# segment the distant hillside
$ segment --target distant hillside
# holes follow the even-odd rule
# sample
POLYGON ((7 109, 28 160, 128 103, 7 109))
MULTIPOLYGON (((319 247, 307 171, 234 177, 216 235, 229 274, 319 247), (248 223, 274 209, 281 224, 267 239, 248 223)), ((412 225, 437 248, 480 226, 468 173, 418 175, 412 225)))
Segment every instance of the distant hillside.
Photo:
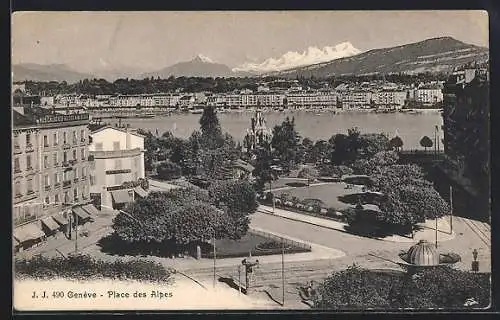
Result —
POLYGON ((336 75, 365 75, 381 73, 405 73, 412 74, 428 72, 447 72, 452 70, 455 66, 475 61, 480 62, 488 60, 489 54, 489 49, 467 44, 450 37, 442 37, 430 39, 415 43, 395 47, 372 50, 352 56, 338 59, 332 61, 266 74, 269 75, 280 76, 293 78, 299 76, 308 77, 312 76, 317 77, 326 77, 336 75))
POLYGON ((178 77, 184 76, 187 77, 231 77, 250 76, 252 73, 244 72, 234 72, 226 65, 213 62, 209 58, 199 55, 190 61, 180 62, 157 71, 146 73, 140 76, 140 78, 153 77, 167 78, 171 76, 178 77))
POLYGON ((93 78, 93 75, 79 72, 76 71, 63 64, 40 65, 40 64, 27 63, 23 64, 13 65, 13 81, 22 81, 26 80, 39 81, 56 81, 60 82, 65 81, 69 83, 73 83, 86 78, 93 78))

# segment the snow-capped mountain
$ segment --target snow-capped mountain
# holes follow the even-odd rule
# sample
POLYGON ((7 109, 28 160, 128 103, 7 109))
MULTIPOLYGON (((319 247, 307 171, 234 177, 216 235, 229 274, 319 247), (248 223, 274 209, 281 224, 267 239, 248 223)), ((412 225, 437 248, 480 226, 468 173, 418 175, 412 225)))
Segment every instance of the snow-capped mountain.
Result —
POLYGON ((233 72, 243 71, 250 72, 261 73, 285 70, 302 66, 315 64, 355 55, 361 53, 361 51, 357 49, 349 42, 345 42, 334 46, 326 46, 322 49, 315 47, 310 47, 301 53, 294 51, 290 51, 277 58, 269 58, 260 63, 251 62, 247 62, 237 67, 233 68, 233 72))

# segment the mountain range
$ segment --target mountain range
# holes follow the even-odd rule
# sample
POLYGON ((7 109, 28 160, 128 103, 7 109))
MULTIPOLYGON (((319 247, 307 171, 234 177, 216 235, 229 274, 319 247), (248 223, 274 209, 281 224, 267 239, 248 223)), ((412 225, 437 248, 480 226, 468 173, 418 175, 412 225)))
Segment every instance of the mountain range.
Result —
POLYGON ((330 61, 267 74, 270 75, 294 78, 298 76, 309 77, 326 77, 336 75, 363 75, 397 73, 417 74, 427 72, 450 72, 455 66, 473 62, 483 62, 488 60, 489 56, 488 48, 467 44, 450 37, 439 37, 400 46, 371 50, 359 54, 330 61))
POLYGON ((120 68, 108 66, 91 72, 83 72, 77 71, 63 64, 44 65, 29 63, 13 65, 13 81, 29 80, 38 81, 64 81, 71 83, 87 78, 102 78, 112 81, 118 78, 131 78, 142 79, 148 77, 154 77, 167 78, 171 76, 216 77, 236 77, 268 75, 292 78, 299 76, 308 77, 313 76, 318 78, 336 75, 361 75, 391 73, 400 73, 446 72, 450 71, 457 65, 473 62, 483 62, 489 59, 488 48, 467 44, 450 37, 440 37, 409 44, 394 47, 370 50, 362 53, 349 42, 345 42, 332 47, 327 46, 322 49, 311 47, 302 53, 291 51, 284 54, 278 58, 268 58, 261 62, 248 62, 233 68, 221 63, 217 63, 205 56, 199 55, 189 61, 180 62, 152 72, 142 73, 136 68, 120 67, 120 68))

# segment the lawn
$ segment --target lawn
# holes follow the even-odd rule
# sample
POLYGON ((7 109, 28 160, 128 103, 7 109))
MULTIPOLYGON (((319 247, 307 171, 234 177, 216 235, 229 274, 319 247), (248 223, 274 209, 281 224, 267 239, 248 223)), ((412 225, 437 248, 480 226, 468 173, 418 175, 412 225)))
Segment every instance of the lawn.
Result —
MULTIPOLYGON (((275 254, 280 254, 282 250, 282 243, 277 236, 272 238, 268 236, 257 234, 257 232, 250 231, 239 240, 221 239, 216 241, 216 257, 219 258, 242 257, 248 257, 251 251, 252 256, 259 256, 275 254)), ((299 244, 289 240, 285 239, 285 253, 287 254, 311 251, 310 247, 299 244)), ((213 246, 208 244, 202 248, 202 258, 213 258, 213 246)))
POLYGON ((290 189, 284 190, 279 190, 274 193, 278 195, 279 194, 286 193, 291 196, 295 196, 301 200, 310 199, 321 199, 326 207, 332 207, 338 210, 346 209, 352 206, 342 202, 337 197, 345 195, 359 192, 363 191, 362 190, 361 186, 354 186, 350 189, 346 189, 346 184, 341 182, 337 182, 327 184, 305 187, 298 187, 290 189))

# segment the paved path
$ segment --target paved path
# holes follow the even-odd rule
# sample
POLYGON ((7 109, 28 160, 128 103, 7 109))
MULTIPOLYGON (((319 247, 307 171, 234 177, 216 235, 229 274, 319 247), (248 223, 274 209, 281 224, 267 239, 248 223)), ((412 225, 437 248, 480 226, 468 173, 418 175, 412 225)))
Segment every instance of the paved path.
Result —
MULTIPOLYGON (((343 232, 347 232, 345 227, 348 226, 347 224, 329 219, 321 218, 309 215, 276 208, 273 211, 272 207, 260 205, 257 211, 264 213, 277 216, 288 219, 339 231, 343 232)), ((423 228, 419 231, 415 232, 414 237, 406 237, 395 235, 377 239, 386 241, 397 242, 414 243, 424 239, 431 242, 435 242, 435 223, 434 220, 419 225, 423 228)), ((438 220, 438 241, 447 241, 454 238, 454 233, 449 234, 450 228, 447 219, 449 218, 445 217, 438 220)))

